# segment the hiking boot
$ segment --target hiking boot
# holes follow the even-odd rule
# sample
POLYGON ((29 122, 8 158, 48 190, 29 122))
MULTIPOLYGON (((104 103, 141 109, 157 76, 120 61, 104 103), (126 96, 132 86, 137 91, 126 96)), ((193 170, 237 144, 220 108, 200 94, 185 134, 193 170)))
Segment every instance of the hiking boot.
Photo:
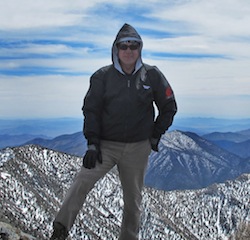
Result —
POLYGON ((53 225, 54 231, 50 239, 51 240, 64 240, 66 239, 68 235, 68 231, 66 229, 61 223, 55 222, 53 225))

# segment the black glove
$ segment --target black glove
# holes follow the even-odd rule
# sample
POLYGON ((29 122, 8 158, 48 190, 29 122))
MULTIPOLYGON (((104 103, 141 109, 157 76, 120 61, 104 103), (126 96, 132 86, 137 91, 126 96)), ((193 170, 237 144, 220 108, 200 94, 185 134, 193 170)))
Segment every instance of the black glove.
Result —
POLYGON ((158 146, 160 139, 161 138, 151 138, 150 143, 151 141, 151 146, 152 150, 158 152, 159 151, 158 146))
POLYGON ((102 164, 102 157, 100 149, 97 147, 95 146, 88 149, 83 158, 83 166, 88 169, 95 168, 96 164, 96 160, 97 161, 102 164))

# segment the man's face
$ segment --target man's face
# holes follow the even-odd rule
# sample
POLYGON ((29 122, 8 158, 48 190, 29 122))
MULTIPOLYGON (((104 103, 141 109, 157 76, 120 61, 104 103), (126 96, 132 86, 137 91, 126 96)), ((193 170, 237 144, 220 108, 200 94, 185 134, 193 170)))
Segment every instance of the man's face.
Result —
POLYGON ((139 52, 140 44, 137 42, 133 41, 129 41, 127 42, 123 42, 118 44, 118 50, 119 48, 118 55, 119 60, 120 58, 121 65, 128 66, 135 65, 136 62, 139 56, 139 52))

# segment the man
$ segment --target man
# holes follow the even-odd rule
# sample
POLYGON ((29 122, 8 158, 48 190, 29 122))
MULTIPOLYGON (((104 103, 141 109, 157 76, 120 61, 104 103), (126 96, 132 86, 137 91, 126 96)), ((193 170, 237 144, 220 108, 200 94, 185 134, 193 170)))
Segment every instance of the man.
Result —
POLYGON ((66 239, 68 232, 71 228, 77 215, 83 204, 87 194, 93 188, 95 183, 116 165, 118 169, 120 179, 123 190, 124 209, 123 210, 123 218, 119 240, 138 240, 140 220, 140 207, 142 196, 141 192, 143 187, 144 177, 151 148, 155 151, 158 151, 158 144, 162 135, 169 127, 172 123, 177 108, 173 92, 169 84, 161 72, 155 67, 143 64, 141 57, 141 52, 143 44, 141 37, 133 27, 125 23, 118 33, 112 47, 112 60, 113 64, 100 69, 91 76, 89 89, 84 100, 83 113, 85 118, 84 123, 84 134, 88 142, 88 149, 83 159, 83 166, 72 185, 54 222, 54 232, 51 239, 61 240, 66 239), (154 111, 153 102, 155 102, 159 112, 157 118, 154 117, 154 111))

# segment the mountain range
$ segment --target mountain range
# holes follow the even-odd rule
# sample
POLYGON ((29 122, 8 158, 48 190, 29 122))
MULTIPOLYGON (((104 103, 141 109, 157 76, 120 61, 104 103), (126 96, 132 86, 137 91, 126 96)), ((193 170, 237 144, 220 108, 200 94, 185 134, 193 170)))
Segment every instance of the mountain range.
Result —
POLYGON ((83 122, 83 118, 54 118, 48 119, 44 118, 36 119, 0 119, 0 135, 7 135, 11 136, 20 135, 32 135, 36 136, 41 135, 46 136, 46 138, 53 138, 60 135, 72 133, 80 131, 82 128, 83 122))
POLYGON ((214 183, 224 182, 226 180, 233 179, 242 174, 243 173, 250 173, 250 159, 243 159, 217 146, 194 133, 188 132, 172 131, 163 135, 159 146, 159 153, 153 152, 152 153, 149 160, 149 164, 145 180, 145 185, 164 190, 189 189, 196 189, 206 187, 214 183))
MULTIPOLYGON (((152 152, 149 158, 149 164, 145 179, 145 185, 143 201, 142 225, 140 233, 142 240, 163 239, 179 240, 186 239, 203 240, 212 239, 242 240, 250 239, 250 214, 249 210, 250 188, 250 159, 249 144, 250 138, 249 119, 238 121, 223 121, 216 119, 204 119, 195 118, 178 120, 171 130, 163 135, 159 145, 160 152, 152 152)), ((0 239, 47 239, 51 233, 53 219, 75 175, 81 166, 82 162, 82 157, 86 150, 86 141, 81 132, 75 132, 83 123, 77 119, 60 119, 59 123, 55 120, 30 120, 29 124, 25 121, 0 121, 0 182, 0 239)), ((122 192, 116 167, 98 182, 91 192, 70 233, 72 239, 105 240, 117 239, 122 216, 122 192)))
POLYGON ((210 141, 211 141, 222 148, 243 158, 245 158, 250 157, 250 128, 246 130, 237 132, 211 132, 213 133, 203 135, 202 137, 210 141))
MULTIPOLYGON (((152 152, 149 158, 149 165, 145 181, 146 185, 159 189, 166 190, 189 189, 195 189, 204 187, 217 182, 222 182, 229 179, 233 179, 245 172, 250 172, 250 159, 244 159, 221 148, 194 133, 188 132, 183 132, 175 130, 166 133, 162 136, 159 147, 160 149, 159 153, 152 152)), ((87 148, 86 141, 81 132, 73 134, 63 135, 50 140, 42 139, 38 138, 27 142, 26 144, 36 144, 51 149, 78 156, 83 156, 87 148)))
MULTIPOLYGON (((172 191, 157 190, 146 186, 143 191, 142 214, 142 222, 140 236, 142 240, 163 239, 179 240, 190 239, 194 240, 233 239, 249 239, 249 227, 244 227, 250 220, 249 204, 250 188, 250 174, 243 174, 236 179, 217 184, 213 184, 206 188, 196 190, 172 191), (235 238, 238 229, 245 237, 235 238)), ((0 220, 11 224, 39 240, 48 239, 52 230, 52 222, 75 175, 81 166, 83 160, 79 157, 63 153, 35 145, 28 145, 20 147, 7 148, 0 151, 0 179, 1 183, 0 196, 0 220)), ((123 205, 121 188, 116 167, 98 182, 89 194, 83 207, 78 216, 70 233, 71 239, 76 240, 82 239, 97 240, 113 240, 117 239, 121 222, 123 205)), ((164 148, 168 143, 168 137, 172 139, 172 150, 171 154, 178 150, 179 144, 187 143, 183 147, 199 151, 197 143, 200 147, 204 144, 203 140, 191 134, 192 138, 198 138, 196 142, 183 140, 191 136, 174 131, 171 136, 166 136, 159 147, 164 148)), ((240 160, 232 159, 226 163, 236 166, 240 160)), ((224 154, 219 164, 224 162, 224 154)), ((8 235, 2 232, 1 236, 8 235)))
POLYGON ((61 135, 52 139, 36 138, 26 142, 24 145, 35 144, 35 145, 39 145, 47 148, 52 149, 74 155, 79 156, 83 156, 87 149, 87 142, 85 138, 84 137, 82 132, 77 132, 77 133, 61 135))
MULTIPOLYGON (((83 120, 79 118, 57 118, 55 119, 14 119, 6 120, 0 119, 0 148, 19 146, 29 143, 40 143, 44 146, 57 150, 62 151, 80 156, 86 151, 85 139, 82 137, 80 132, 82 128, 83 120), (79 144, 83 143, 83 146, 72 146, 75 144, 66 140, 72 138, 73 142, 77 137, 79 144), (70 148, 63 144, 64 138, 70 148)), ((184 132, 193 132, 206 139, 214 143, 218 146, 226 150, 243 158, 250 158, 250 128, 249 130, 250 123, 250 119, 233 119, 199 118, 179 118, 177 117, 170 129, 170 131, 177 130, 184 132)))
MULTIPOLYGON (((0 119, 0 149, 2 148, 16 146, 21 145, 30 140, 36 138, 51 139, 60 136, 60 135, 71 134, 81 131, 83 126, 83 118, 62 118, 42 119, 0 119)), ((250 125, 250 119, 223 119, 213 118, 191 117, 187 118, 183 117, 178 117, 178 113, 173 123, 169 130, 176 130, 193 132, 201 136, 207 134, 215 132, 239 132, 246 129, 249 129, 250 125)))

